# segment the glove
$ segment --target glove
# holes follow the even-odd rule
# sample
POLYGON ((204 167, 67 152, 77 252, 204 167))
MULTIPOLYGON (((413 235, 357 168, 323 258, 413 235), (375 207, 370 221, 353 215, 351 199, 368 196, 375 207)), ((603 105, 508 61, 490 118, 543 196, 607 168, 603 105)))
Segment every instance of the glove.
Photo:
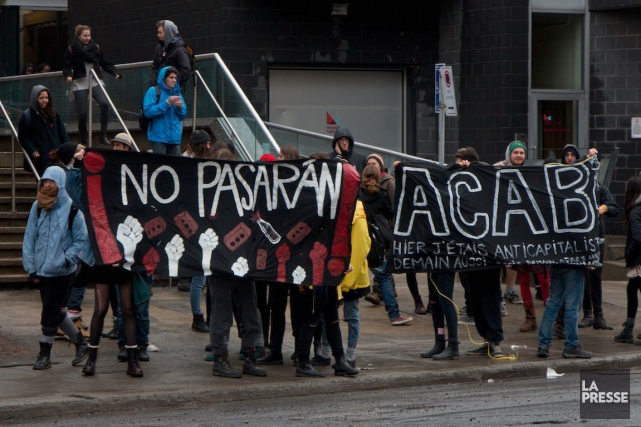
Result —
POLYGON ((607 205, 603 204, 601 206, 600 204, 598 211, 599 211, 599 215, 604 215, 608 210, 608 209, 607 205))

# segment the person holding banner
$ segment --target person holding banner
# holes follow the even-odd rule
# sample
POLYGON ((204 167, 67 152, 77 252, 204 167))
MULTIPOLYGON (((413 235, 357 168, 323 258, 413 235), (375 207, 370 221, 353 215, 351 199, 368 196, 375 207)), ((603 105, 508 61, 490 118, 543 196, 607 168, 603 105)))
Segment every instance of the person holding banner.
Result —
POLYGON ((187 108, 181 93, 180 86, 178 82, 178 71, 173 67, 165 67, 160 70, 157 79, 157 88, 151 87, 146 92, 143 103, 144 115, 151 120, 147 132, 147 137, 151 144, 154 154, 180 155, 180 145, 182 138, 182 123, 187 113, 187 108), (161 92, 158 97, 156 88, 161 92))
MULTIPOLYGON (((638 307, 638 292, 641 291, 641 178, 637 177, 632 177, 626 184, 624 215, 625 223, 627 227, 627 235, 625 249, 625 260, 628 271, 627 275, 628 279, 627 290, 627 317, 623 325, 624 329, 613 340, 624 343, 632 343, 634 339, 633 330, 638 307)), ((641 346, 641 341, 637 340, 633 344, 641 346)))
MULTIPOLYGON (((359 197, 363 203, 366 215, 373 220, 375 215, 382 215, 388 220, 392 220, 394 213, 386 191, 379 185, 380 177, 380 173, 379 168, 371 165, 363 169, 361 185, 359 192, 359 197)), ((405 317, 400 314, 399 308, 392 284, 391 275, 387 270, 387 261, 386 259, 380 267, 370 269, 380 285, 383 298, 388 316, 392 325, 395 326, 406 324, 412 321, 412 317, 405 317)))

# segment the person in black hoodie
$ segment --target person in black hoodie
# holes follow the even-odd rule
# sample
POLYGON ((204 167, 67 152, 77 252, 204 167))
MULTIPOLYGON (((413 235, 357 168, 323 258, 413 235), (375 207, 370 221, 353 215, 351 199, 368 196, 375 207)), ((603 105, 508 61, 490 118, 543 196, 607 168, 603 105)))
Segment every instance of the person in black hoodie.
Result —
POLYGON ((339 127, 336 131, 332 143, 332 151, 328 153, 329 157, 333 159, 337 159, 345 162, 355 167, 360 176, 367 162, 365 155, 359 152, 354 150, 354 140, 349 130, 345 127, 339 127))
MULTIPOLYGON (((18 124, 18 135, 20 143, 31 160, 37 173, 40 177, 49 164, 48 152, 69 141, 64 123, 55 109, 51 92, 45 86, 37 85, 32 88, 29 107, 23 114, 18 124)), ((25 171, 31 171, 29 164, 25 158, 24 167, 25 171)))
POLYGON ((185 85, 191 74, 191 62, 183 40, 179 34, 177 26, 171 20, 159 20, 156 24, 159 43, 156 47, 152 67, 152 72, 149 81, 149 87, 157 85, 157 76, 160 69, 164 67, 169 66, 176 68, 178 72, 179 82, 180 87, 184 90, 185 85))
POLYGON ((91 28, 86 25, 76 25, 75 30, 75 36, 71 45, 65 50, 64 59, 63 74, 67 83, 72 83, 74 99, 78 113, 78 125, 82 145, 87 146, 88 136, 87 120, 89 103, 88 96, 89 90, 88 75, 93 68, 100 81, 92 80, 92 97, 100 106, 101 135, 100 143, 104 145, 111 145, 107 136, 107 128, 109 120, 109 103, 104 91, 97 87, 100 84, 104 86, 102 79, 101 69, 120 80, 121 75, 115 66, 106 60, 99 46, 91 39, 91 28))

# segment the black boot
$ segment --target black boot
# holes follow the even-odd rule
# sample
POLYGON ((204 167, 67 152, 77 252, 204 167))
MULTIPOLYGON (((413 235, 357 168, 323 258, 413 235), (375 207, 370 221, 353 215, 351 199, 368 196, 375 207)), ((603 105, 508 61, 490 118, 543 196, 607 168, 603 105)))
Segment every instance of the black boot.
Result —
POLYGON ((138 348, 130 348, 126 347, 127 354, 128 360, 128 366, 126 371, 127 375, 134 377, 143 377, 143 372, 139 365, 138 357, 139 355, 138 348))
POLYGON ((353 376, 359 373, 359 370, 351 367, 347 363, 344 355, 336 358, 336 361, 334 365, 335 376, 353 376))
POLYGON ((40 350, 36 361, 32 368, 35 370, 43 370, 51 368, 50 354, 51 354, 52 343, 39 342, 40 350))
POLYGON ((100 335, 104 338, 111 339, 118 339, 118 335, 117 318, 113 316, 113 326, 110 332, 104 332, 100 335))
POLYGON ((315 370, 311 365, 309 361, 309 357, 304 358, 299 358, 298 363, 296 367, 296 371, 295 376, 298 377, 323 377, 326 375, 323 373, 315 370))
POLYGON ((93 376, 95 372, 98 352, 98 347, 93 347, 89 346, 89 350, 87 362, 83 368, 82 373, 87 376, 93 376))
POLYGON ((242 372, 233 369, 229 361, 228 353, 223 353, 215 354, 214 357, 213 375, 225 377, 230 378, 242 378, 242 372))
POLYGON ((120 351, 118 355, 117 356, 117 360, 121 362, 127 362, 128 358, 127 355, 127 351, 124 345, 120 346, 119 347, 120 351))
POLYGON ((423 358, 432 358, 433 356, 442 352, 445 350, 445 339, 442 337, 437 337, 434 345, 432 349, 427 352, 422 353, 419 355, 423 358))
POLYGON ((592 324, 593 329, 612 330, 613 330, 613 327, 606 322, 601 313, 600 315, 596 315, 592 324))
POLYGON ((89 353, 89 349, 87 339, 81 334, 83 333, 78 332, 76 342, 75 340, 74 344, 76 348, 76 353, 75 357, 72 362, 72 366, 76 366, 86 359, 89 353))
POLYGON ((257 359, 258 364, 261 365, 283 365, 283 358, 282 353, 278 354, 274 351, 271 351, 264 356, 260 358, 257 359))
POLYGON ((627 318, 623 324, 624 328, 621 333, 615 336, 614 339, 615 341, 623 343, 633 343, 633 331, 635 319, 633 318, 627 318))
POLYGON ((205 322, 204 317, 202 314, 198 315, 194 314, 193 316, 192 329, 197 332, 209 333, 209 330, 208 326, 205 322))
POLYGON ((138 347, 138 360, 143 362, 147 362, 151 360, 147 352, 148 343, 144 343, 146 344, 139 344, 138 347))
POLYGON ((256 348, 251 348, 251 349, 244 351, 245 357, 242 369, 243 374, 247 374, 255 376, 263 377, 267 376, 267 372, 263 369, 257 366, 256 361, 256 348))
POLYGON ((459 355, 458 342, 449 342, 447 349, 440 353, 433 356, 432 359, 435 360, 447 360, 458 359, 459 355))

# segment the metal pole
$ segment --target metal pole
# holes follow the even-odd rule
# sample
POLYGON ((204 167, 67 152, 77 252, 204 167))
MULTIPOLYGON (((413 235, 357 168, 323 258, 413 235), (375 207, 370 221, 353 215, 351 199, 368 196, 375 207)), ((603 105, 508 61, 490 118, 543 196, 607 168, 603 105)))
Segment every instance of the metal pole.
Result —
POLYGON ((444 165, 445 147, 445 105, 441 104, 440 108, 439 117, 439 121, 438 130, 439 134, 438 151, 438 160, 439 164, 444 165))
POLYGON ((193 76, 194 82, 193 100, 194 98, 193 107, 192 132, 194 132, 196 129, 197 107, 197 81, 198 81, 197 77, 194 72, 193 76))
MULTIPOLYGON (((15 163, 15 138, 12 132, 11 137, 11 213, 16 213, 16 190, 15 163)), ((6 120, 9 120, 8 116, 6 120)))
MULTIPOLYGON (((88 123, 88 144, 89 148, 92 148, 92 103, 93 105, 92 91, 93 69, 92 71, 88 76, 88 86, 89 84, 88 93, 88 119, 87 117, 88 123)), ((79 131, 80 133, 80 128, 79 131)))

